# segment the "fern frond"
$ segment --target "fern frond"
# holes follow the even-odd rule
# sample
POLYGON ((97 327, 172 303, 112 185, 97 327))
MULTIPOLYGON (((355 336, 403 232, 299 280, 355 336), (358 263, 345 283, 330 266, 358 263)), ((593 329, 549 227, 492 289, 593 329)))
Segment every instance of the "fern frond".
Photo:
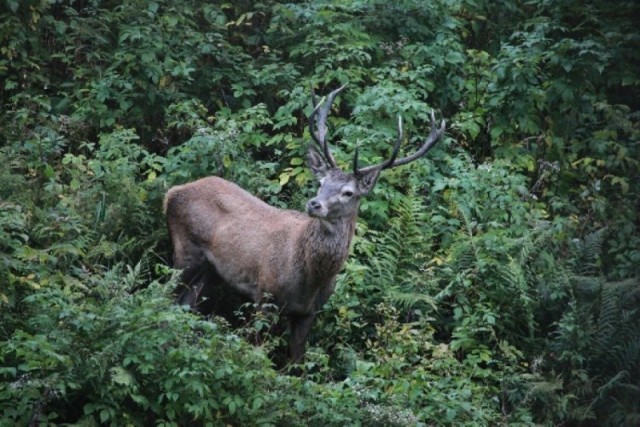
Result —
POLYGON ((629 279, 624 281, 603 283, 601 288, 599 314, 597 321, 597 331, 595 341, 594 354, 603 357, 607 357, 618 361, 618 366, 626 366, 632 361, 638 361, 640 356, 638 349, 640 345, 640 328, 637 323, 640 317, 638 312, 634 310, 628 315, 623 307, 623 303, 628 296, 636 293, 640 288, 640 282, 636 279, 629 279), (619 351, 612 352, 613 348, 619 351))
POLYGON ((124 283, 125 287, 128 291, 132 291, 146 283, 148 283, 149 273, 150 272, 149 267, 148 256, 143 256, 134 267, 127 265, 127 272, 124 278, 124 283))
POLYGON ((421 293, 401 291, 402 290, 393 290, 389 291, 387 295, 390 301, 398 305, 407 310, 415 307, 415 306, 420 304, 429 306, 433 310, 435 311, 437 307, 435 299, 429 295, 421 293))
POLYGON ((600 268, 599 264, 602 251, 602 247, 606 236, 607 228, 604 227, 588 235, 581 240, 576 240, 576 254, 574 270, 577 274, 585 276, 596 276, 600 274, 600 268))
POLYGON ((419 268, 421 255, 426 242, 424 237, 423 228, 425 217, 423 201, 420 197, 414 197, 415 191, 411 190, 405 195, 396 195, 391 202, 391 210, 392 214, 388 220, 387 227, 376 242, 376 249, 375 256, 370 259, 373 275, 370 280, 378 283, 380 287, 387 287, 398 284, 411 287, 410 284, 415 280, 407 280, 407 276, 412 276, 419 268))
POLYGON ((532 381, 527 383, 528 389, 527 395, 524 400, 533 399, 539 399, 552 394, 564 388, 564 384, 562 380, 563 379, 558 376, 552 378, 545 381, 532 381))
POLYGON ((603 281, 601 277, 587 276, 575 275, 571 278, 578 296, 585 298, 592 298, 600 293, 603 281))

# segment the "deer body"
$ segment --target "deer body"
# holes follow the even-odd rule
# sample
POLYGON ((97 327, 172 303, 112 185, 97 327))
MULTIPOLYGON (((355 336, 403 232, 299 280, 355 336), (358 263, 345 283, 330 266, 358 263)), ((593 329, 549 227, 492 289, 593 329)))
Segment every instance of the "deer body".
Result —
POLYGON ((422 156, 443 136, 444 122, 438 129, 432 112, 432 130, 426 142, 413 155, 396 160, 402 139, 402 121, 398 122, 398 138, 390 158, 381 164, 360 169, 355 155, 353 173, 346 173, 337 167, 326 141, 326 121, 332 102, 344 86, 328 94, 326 101, 317 102, 309 124, 311 134, 320 150, 309 149, 307 164, 321 184, 317 195, 306 203, 306 213, 272 207, 233 183, 217 177, 209 177, 171 188, 164 199, 164 209, 174 250, 174 267, 182 270, 186 287, 177 302, 197 309, 202 296, 211 296, 214 289, 226 287, 250 301, 260 303, 266 294, 272 296, 284 315, 289 318, 290 330, 289 346, 291 359, 296 362, 303 358, 305 341, 316 313, 333 293, 336 277, 345 262, 355 230, 360 198, 374 188, 381 170, 409 163, 422 156))
MULTIPOLYGON (((356 210, 351 215, 331 221, 314 218, 297 211, 280 209, 270 206, 233 183, 217 177, 210 177, 170 189, 165 199, 165 210, 171 237, 174 247, 174 268, 182 269, 208 262, 224 282, 254 302, 259 302, 266 292, 273 296, 285 315, 304 315, 315 313, 318 297, 332 288, 335 277, 344 263, 355 228, 356 210)), ((195 289, 182 298, 193 304, 199 290, 195 289)))

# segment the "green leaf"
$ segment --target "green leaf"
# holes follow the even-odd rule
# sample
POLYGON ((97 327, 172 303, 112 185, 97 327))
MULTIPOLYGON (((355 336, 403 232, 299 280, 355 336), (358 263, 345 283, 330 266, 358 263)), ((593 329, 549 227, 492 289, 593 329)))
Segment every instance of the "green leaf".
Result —
POLYGON ((252 409, 255 410, 259 409, 262 405, 264 400, 260 397, 255 397, 252 404, 252 409))
POLYGON ((55 176, 55 172, 51 165, 47 164, 46 164, 43 172, 45 177, 49 179, 53 178, 55 176))
POLYGON ((140 58, 143 63, 148 63, 155 62, 156 58, 155 53, 151 52, 143 52, 140 58))
POLYGON ((10 10, 14 13, 16 13, 19 7, 20 2, 19 1, 7 0, 6 3, 7 3, 10 10))
POLYGON ((173 14, 166 16, 166 20, 167 24, 171 27, 175 27, 177 25, 178 21, 178 16, 173 14))
POLYGON ((135 382, 134 378, 131 373, 127 370, 121 367, 115 367, 111 369, 111 378, 114 383, 122 385, 129 386, 135 382))
POLYGON ((18 83, 12 80, 8 79, 5 81, 4 88, 4 89, 9 91, 18 87, 18 83))
POLYGON ((280 174, 279 181, 280 186, 282 186, 286 185, 289 181, 291 176, 290 172, 284 172, 280 174))
POLYGON ((108 410, 106 409, 102 409, 100 412, 100 419, 101 423, 105 423, 109 420, 110 416, 110 414, 108 410))

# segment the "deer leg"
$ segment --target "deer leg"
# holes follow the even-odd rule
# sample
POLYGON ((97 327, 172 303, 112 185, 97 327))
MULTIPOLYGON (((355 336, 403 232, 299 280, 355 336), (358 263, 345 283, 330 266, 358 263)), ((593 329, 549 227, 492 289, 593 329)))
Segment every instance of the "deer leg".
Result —
POLYGON ((334 279, 327 285, 320 290, 316 298, 315 303, 315 310, 318 311, 322 309, 324 305, 328 300, 333 293, 334 292, 336 280, 334 279))
POLYGON ((203 266, 199 265, 186 268, 183 272, 181 279, 183 289, 179 294, 176 301, 179 305, 188 305, 193 310, 196 306, 198 298, 205 284, 203 266))
POLYGON ((181 280, 182 285, 176 301, 180 305, 187 305, 195 311, 198 298, 207 281, 206 261, 204 259, 198 246, 188 239, 181 238, 183 233, 176 232, 170 223, 169 225, 170 233, 174 247, 173 266, 176 269, 182 269, 181 280))
POLYGON ((293 316, 290 317, 290 332, 289 347, 291 362, 298 363, 302 361, 305 350, 305 342, 316 314, 307 314, 309 315, 293 316))

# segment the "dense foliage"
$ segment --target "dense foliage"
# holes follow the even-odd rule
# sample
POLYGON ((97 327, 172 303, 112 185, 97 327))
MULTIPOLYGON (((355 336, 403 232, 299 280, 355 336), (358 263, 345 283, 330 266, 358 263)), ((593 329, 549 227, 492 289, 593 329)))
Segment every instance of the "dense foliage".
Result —
POLYGON ((634 426, 640 424, 640 70, 639 3, 632 1, 361 0, 280 2, 53 0, 3 0, 0 15, 0 410, 0 425, 41 425, 65 423, 127 425, 449 425, 544 424, 634 426), (331 120, 335 156, 346 166, 359 143, 362 163, 381 161, 394 137, 396 116, 402 114, 408 134, 404 150, 411 150, 428 132, 431 109, 448 120, 447 137, 424 160, 386 173, 363 205, 352 253, 333 296, 315 323, 301 375, 274 368, 269 356, 278 352, 278 337, 255 347, 245 340, 272 319, 257 316, 236 330, 219 319, 205 319, 171 304, 178 274, 170 269, 171 250, 162 215, 161 200, 168 187, 214 173, 233 180, 275 206, 297 208, 314 192, 310 173, 304 168, 311 86, 323 93, 346 82, 350 85, 334 108, 331 120))

